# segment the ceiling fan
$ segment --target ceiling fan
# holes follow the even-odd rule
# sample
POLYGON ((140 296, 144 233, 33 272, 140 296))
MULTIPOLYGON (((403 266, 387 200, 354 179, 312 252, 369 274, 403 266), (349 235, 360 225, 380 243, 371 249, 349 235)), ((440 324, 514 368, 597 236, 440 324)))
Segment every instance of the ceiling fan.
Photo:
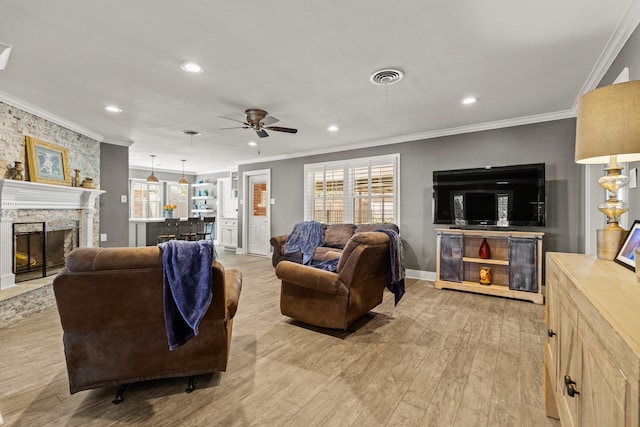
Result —
POLYGON ((275 126, 270 126, 279 121, 277 118, 268 115, 266 111, 259 109, 245 109, 246 121, 237 120, 229 117, 220 116, 218 117, 238 122, 243 124, 243 126, 225 128, 221 128, 221 130, 228 129, 248 129, 250 128, 256 131, 257 135, 261 138, 267 137, 270 135, 265 130, 297 134, 297 129, 275 126))

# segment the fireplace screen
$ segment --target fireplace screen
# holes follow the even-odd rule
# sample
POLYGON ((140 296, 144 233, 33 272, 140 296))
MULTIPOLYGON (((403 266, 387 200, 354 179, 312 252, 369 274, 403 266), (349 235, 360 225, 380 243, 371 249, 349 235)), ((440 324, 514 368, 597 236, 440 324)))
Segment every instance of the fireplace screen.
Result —
POLYGON ((62 219, 43 222, 13 223, 14 259, 14 266, 13 271, 16 276, 15 281, 19 282, 52 275, 61 270, 64 266, 67 255, 75 248, 79 246, 79 229, 77 220, 67 219, 62 219))

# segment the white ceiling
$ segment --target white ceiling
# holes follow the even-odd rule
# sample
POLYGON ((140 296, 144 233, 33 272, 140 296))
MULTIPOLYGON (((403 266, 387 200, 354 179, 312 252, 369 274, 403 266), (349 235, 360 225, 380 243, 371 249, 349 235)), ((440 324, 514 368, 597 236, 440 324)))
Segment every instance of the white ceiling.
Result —
POLYGON ((97 138, 112 143, 130 143, 130 166, 147 168, 154 153, 158 169, 181 171, 183 158, 188 172, 224 171, 234 164, 388 142, 571 116, 579 94, 594 87, 639 21, 639 0, 540 0, 532 3, 509 0, 405 0, 393 2, 386 0, 263 1, 159 0, 0 0, 0 42, 14 45, 6 70, 0 72, 0 100, 41 109, 97 138), (244 119, 245 108, 262 108, 281 120, 277 125, 300 129, 296 135, 274 132, 261 141, 261 155, 246 143, 259 139, 251 129, 218 130, 235 124, 218 116, 244 119), (375 70, 396 66, 406 74, 403 81, 387 87, 373 85, 368 79, 375 70), (188 74, 179 69, 182 61, 198 61, 206 70, 201 74, 188 74), (464 106, 459 101, 469 94, 478 98, 476 105, 464 106), (107 113, 103 107, 114 103, 124 110, 119 114, 107 113), (202 131, 191 144, 183 129, 202 131), (341 129, 333 134, 326 130, 333 123, 341 129))

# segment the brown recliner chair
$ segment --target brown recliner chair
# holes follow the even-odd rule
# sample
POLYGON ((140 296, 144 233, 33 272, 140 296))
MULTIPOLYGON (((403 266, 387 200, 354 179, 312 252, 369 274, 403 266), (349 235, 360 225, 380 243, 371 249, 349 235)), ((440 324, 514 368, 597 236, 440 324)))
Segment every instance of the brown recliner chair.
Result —
POLYGON ((336 272, 331 272, 289 261, 280 261, 276 268, 276 276, 282 280, 280 306, 282 314, 315 326, 337 329, 346 329, 370 310, 380 304, 383 299, 383 292, 386 286, 390 267, 389 235, 378 232, 364 232, 353 235, 339 256, 339 260, 336 272))
POLYGON ((199 326, 199 334, 176 349, 170 352, 164 319, 162 254, 158 247, 140 247, 136 248, 77 248, 67 257, 66 268, 54 278, 53 287, 64 333, 63 338, 71 393, 93 388, 121 385, 114 403, 122 401, 123 385, 144 380, 177 377, 190 377, 188 391, 193 390, 193 376, 226 370, 232 330, 232 320, 236 312, 242 284, 240 271, 225 268, 215 260, 212 266, 213 299, 199 326))

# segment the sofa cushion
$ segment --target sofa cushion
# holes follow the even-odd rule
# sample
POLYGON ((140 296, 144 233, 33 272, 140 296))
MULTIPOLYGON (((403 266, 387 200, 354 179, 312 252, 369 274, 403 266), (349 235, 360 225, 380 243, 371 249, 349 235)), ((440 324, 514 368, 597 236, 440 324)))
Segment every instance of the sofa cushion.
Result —
POLYGON ((378 223, 376 224, 364 224, 360 225, 356 228, 355 233, 370 232, 382 229, 385 230, 389 229, 399 233, 399 229, 396 224, 390 223, 378 223))
POLYGON ((325 260, 325 255, 328 253, 336 253, 340 254, 342 251, 342 249, 334 248, 332 248, 325 246, 321 247, 319 247, 315 249, 313 256, 313 260, 319 262, 324 262, 325 260))
POLYGON ((324 238, 325 242, 323 246, 342 249, 347 243, 351 237, 354 233, 355 225, 351 224, 329 224, 326 229, 324 238))

